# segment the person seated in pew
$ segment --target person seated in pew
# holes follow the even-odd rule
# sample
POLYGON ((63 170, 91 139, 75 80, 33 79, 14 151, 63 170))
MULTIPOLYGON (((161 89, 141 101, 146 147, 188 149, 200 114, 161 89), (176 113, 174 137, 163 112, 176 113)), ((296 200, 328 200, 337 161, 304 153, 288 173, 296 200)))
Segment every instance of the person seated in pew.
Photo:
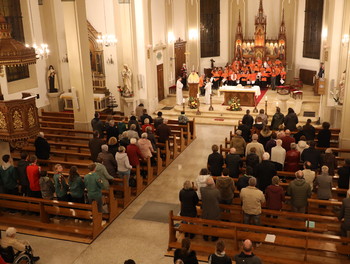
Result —
POLYGON ((238 129, 237 129, 235 134, 231 140, 230 143, 230 148, 235 148, 236 150, 236 154, 240 155, 240 157, 244 157, 246 145, 247 145, 245 140, 242 136, 242 131, 238 129))
POLYGON ((63 168, 61 164, 56 164, 54 167, 54 169, 55 173, 53 177, 55 185, 55 190, 57 198, 60 201, 68 201, 68 189, 69 187, 67 183, 66 182, 65 178, 62 173, 63 172, 63 168))
POLYGON ((160 111, 158 113, 157 111, 157 116, 154 120, 154 128, 157 129, 159 125, 163 123, 164 118, 162 116, 163 113, 160 111))
POLYGON ((140 159, 143 159, 140 149, 137 144, 137 139, 135 138, 131 138, 130 140, 130 144, 127 146, 126 151, 127 155, 129 159, 130 165, 134 167, 138 166, 140 163, 140 159))
POLYGON ((78 168, 75 166, 71 166, 69 173, 68 181, 70 196, 70 201, 76 203, 85 203, 84 192, 85 187, 84 182, 82 178, 79 174, 78 172, 78 168))
POLYGON ((175 264, 177 260, 180 259, 182 260, 184 264, 198 264, 198 261, 196 256, 196 252, 190 249, 191 242, 190 239, 186 238, 183 238, 181 244, 182 245, 181 249, 176 249, 174 253, 174 262, 175 264))
POLYGON ((142 125, 143 125, 146 123, 144 122, 146 118, 149 120, 149 123, 153 123, 153 119, 149 114, 148 116, 147 109, 143 109, 143 113, 141 117, 140 118, 142 125))
POLYGON ((216 244, 216 248, 215 253, 210 255, 208 258, 208 264, 232 264, 232 261, 230 257, 226 255, 225 250, 225 245, 223 240, 219 240, 216 244))
POLYGON ((283 203, 285 200, 285 193, 283 189, 279 184, 280 180, 278 176, 274 176, 272 179, 272 184, 267 187, 265 191, 266 204, 268 209, 272 210, 276 210, 280 211, 282 209, 283 203))
POLYGON ((17 182, 18 180, 18 176, 17 172, 15 168, 12 164, 11 162, 10 155, 6 154, 2 156, 2 160, 3 162, 0 168, 0 180, 3 186, 3 192, 6 194, 18 195, 18 186, 17 182))
POLYGON ((248 239, 246 239, 243 243, 243 250, 241 253, 234 256, 234 260, 236 263, 237 264, 262 264, 262 262, 259 257, 258 257, 252 252, 253 250, 253 246, 252 242, 248 239))
POLYGON ((244 214, 243 223, 246 224, 251 224, 251 222, 255 225, 261 225, 261 219, 260 221, 262 203, 263 205, 265 202, 265 197, 262 191, 255 187, 257 182, 256 178, 252 176, 249 180, 249 186, 246 187, 242 189, 241 188, 240 197, 242 201, 242 209, 244 214))
POLYGON ((312 193, 311 192, 311 188, 309 184, 307 183, 303 177, 303 171, 300 170, 295 173, 296 179, 290 182, 288 186, 287 193, 287 195, 291 196, 292 211, 294 212, 301 213, 306 213, 306 209, 308 204, 308 198, 310 198, 312 193))
POLYGON ((212 153, 208 156, 207 165, 209 172, 210 170, 210 175, 215 176, 221 176, 222 171, 222 167, 224 164, 224 160, 222 155, 218 152, 219 148, 215 143, 213 146, 212 144, 212 153))
POLYGON ((41 194, 39 181, 40 177, 40 173, 41 169, 37 164, 37 158, 35 155, 31 155, 29 160, 30 164, 27 166, 26 171, 29 183, 29 196, 32 197, 38 198, 42 198, 41 194))
POLYGON ((96 163, 93 163, 88 166, 88 168, 90 172, 89 173, 85 175, 84 180, 85 187, 87 190, 88 203, 90 204, 94 201, 96 201, 97 202, 98 212, 102 213, 102 195, 103 183, 100 177, 96 172, 96 163))
MULTIPOLYGON (((107 170, 108 174, 114 178, 116 177, 116 171, 117 163, 114 157, 108 150, 108 145, 105 144, 101 146, 101 152, 98 154, 97 161, 102 161, 99 163, 102 163, 105 167, 107 170)), ((98 169, 97 170, 98 172, 98 169)))
POLYGON ((168 121, 167 119, 164 119, 162 124, 159 125, 156 131, 156 135, 158 135, 158 142, 160 143, 164 143, 169 140, 169 138, 171 134, 171 130, 169 126, 167 125, 168 121))
POLYGON ((132 168, 131 164, 130 166, 128 155, 125 153, 125 149, 126 150, 124 146, 120 146, 118 149, 118 152, 117 152, 115 157, 118 165, 118 178, 128 177, 127 178, 127 182, 129 182, 130 175, 130 171, 132 168))
POLYGON ((326 166, 322 166, 321 169, 321 174, 318 175, 315 180, 315 188, 317 191, 317 199, 324 200, 328 200, 332 198, 332 176, 329 175, 329 168, 326 166))
POLYGON ((334 176, 335 174, 335 169, 337 169, 337 161, 335 156, 332 152, 332 150, 331 148, 327 148, 325 151, 325 154, 321 155, 322 159, 322 165, 327 166, 329 170, 329 175, 334 176))
POLYGON ((153 130, 151 131, 154 131, 154 126, 151 124, 150 123, 149 119, 147 118, 144 119, 144 124, 142 126, 142 132, 146 132, 146 128, 149 127, 153 130))
POLYGON ((101 188, 104 190, 109 190, 110 186, 109 180, 110 181, 114 179, 114 177, 109 174, 106 167, 103 163, 103 161, 101 157, 98 157, 96 163, 95 161, 96 169, 95 167, 95 172, 100 178, 102 182, 103 187, 101 188))
POLYGON ((211 176, 210 175, 209 172, 207 168, 202 168, 200 171, 200 172, 196 179, 196 191, 199 199, 201 200, 201 197, 200 188, 208 186, 207 185, 207 178, 211 176))
MULTIPOLYGON (((1 238, 1 243, 0 241, 1 248, 5 249, 11 246, 14 251, 15 255, 16 255, 20 252, 26 251, 27 247, 31 247, 30 246, 29 242, 24 240, 20 240, 16 238, 17 231, 14 227, 10 227, 6 229, 5 233, 5 237, 1 238)), ((35 262, 40 260, 40 256, 32 256, 32 260, 35 262)), ((5 260, 8 262, 10 261, 12 264, 13 259, 11 260, 5 260)))
POLYGON ((41 194, 43 199, 52 200, 54 196, 55 191, 55 187, 53 182, 52 181, 48 176, 46 171, 41 171, 40 174, 40 178, 39 182, 41 190, 41 194))
POLYGON ((339 177, 338 182, 338 188, 349 189, 350 173, 350 159, 345 159, 345 164, 340 168, 338 170, 339 177))
POLYGON ((242 166, 241 158, 240 155, 238 155, 235 148, 230 148, 230 150, 228 154, 226 156, 225 161, 226 167, 229 171, 229 176, 232 178, 238 178, 240 173, 240 169, 242 166))
POLYGON ((252 176, 253 178, 253 168, 251 166, 247 166, 245 172, 242 176, 238 178, 238 180, 236 184, 237 190, 241 191, 241 190, 249 185, 249 180, 252 176))
POLYGON ((345 198, 342 200, 342 204, 340 212, 338 217, 339 221, 342 221, 343 218, 344 220, 341 224, 341 236, 344 237, 348 237, 346 233, 350 232, 350 190, 348 190, 347 193, 347 198, 345 198))
POLYGON ((218 201, 222 204, 228 204, 228 205, 232 204, 233 199, 234 197, 235 185, 233 180, 230 176, 229 178, 229 170, 228 168, 224 168, 222 172, 222 175, 216 179, 216 184, 217 188, 220 192, 220 201, 218 201))
POLYGON ((101 139, 99 135, 100 135, 98 131, 96 129, 93 133, 93 138, 89 140, 89 147, 91 155, 91 160, 94 162, 96 162, 98 154, 99 154, 101 150, 101 146, 104 144, 104 140, 101 139))
MULTIPOLYGON (((179 198, 181 205, 180 215, 182 216, 191 217, 197 217, 197 211, 196 207, 199 201, 199 199, 195 189, 194 190, 193 186, 189 180, 186 180, 183 185, 183 187, 180 191, 179 194, 179 198)), ((191 239, 195 237, 195 234, 190 234, 186 233, 185 235, 186 237, 189 235, 191 239)))
POLYGON ((178 117, 178 123, 181 125, 187 125, 187 124, 189 121, 188 117, 186 116, 184 111, 181 111, 181 113, 178 117))
POLYGON ((40 159, 48 160, 50 157, 50 145, 44 137, 44 133, 40 131, 34 143, 35 149, 35 155, 40 159))

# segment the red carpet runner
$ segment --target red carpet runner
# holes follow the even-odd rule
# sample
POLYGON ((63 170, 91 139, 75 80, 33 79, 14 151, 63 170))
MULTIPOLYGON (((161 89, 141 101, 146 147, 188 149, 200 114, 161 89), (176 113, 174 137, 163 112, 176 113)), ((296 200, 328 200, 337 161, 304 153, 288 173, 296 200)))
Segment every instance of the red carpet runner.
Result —
POLYGON ((258 105, 260 101, 265 95, 268 89, 267 88, 265 89, 261 89, 261 90, 260 93, 261 91, 260 97, 259 95, 256 99, 256 105, 258 105))

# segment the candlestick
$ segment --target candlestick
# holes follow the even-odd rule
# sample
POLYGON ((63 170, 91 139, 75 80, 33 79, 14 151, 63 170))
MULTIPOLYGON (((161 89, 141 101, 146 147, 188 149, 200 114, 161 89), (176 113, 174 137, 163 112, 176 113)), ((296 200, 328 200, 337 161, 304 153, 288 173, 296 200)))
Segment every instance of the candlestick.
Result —
POLYGON ((185 103, 185 99, 183 97, 183 103, 185 103))
POLYGON ((267 101, 267 96, 265 96, 265 101, 267 101))
POLYGON ((199 98, 199 93, 197 93, 197 98, 199 98))
POLYGON ((278 101, 277 103, 276 101, 276 107, 280 106, 279 105, 278 101))

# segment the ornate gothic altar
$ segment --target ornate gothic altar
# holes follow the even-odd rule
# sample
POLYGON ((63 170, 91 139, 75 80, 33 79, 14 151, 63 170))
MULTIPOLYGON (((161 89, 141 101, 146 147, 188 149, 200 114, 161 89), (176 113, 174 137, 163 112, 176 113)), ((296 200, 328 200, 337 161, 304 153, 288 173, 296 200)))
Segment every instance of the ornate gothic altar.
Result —
POLYGON ((284 19, 284 9, 282 12, 282 18, 280 27, 278 37, 274 39, 267 39, 266 32, 267 18, 264 13, 262 0, 260 0, 259 8, 258 13, 255 17, 255 27, 254 38, 244 38, 241 20, 240 13, 236 31, 235 44, 235 58, 239 59, 246 58, 246 59, 251 58, 255 60, 259 59, 261 60, 265 60, 268 58, 271 60, 279 59, 283 64, 286 64, 286 29, 284 19))

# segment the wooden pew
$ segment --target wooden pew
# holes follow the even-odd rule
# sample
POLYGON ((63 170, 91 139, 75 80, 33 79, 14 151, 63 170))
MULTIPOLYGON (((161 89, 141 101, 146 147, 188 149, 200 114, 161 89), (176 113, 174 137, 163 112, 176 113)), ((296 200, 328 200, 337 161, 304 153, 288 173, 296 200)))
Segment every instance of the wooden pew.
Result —
POLYGON ((69 117, 74 118, 74 113, 72 112, 56 112, 46 111, 42 109, 41 112, 41 116, 52 117, 69 117))
POLYGON ((24 212, 30 212, 39 213, 39 217, 31 217, 23 221, 23 215, 8 216, 3 214, 0 218, 1 228, 3 230, 9 226, 15 226, 19 232, 22 232, 34 235, 43 236, 86 243, 90 243, 103 231, 104 227, 102 224, 102 213, 99 213, 97 209, 97 205, 96 201, 91 204, 84 204, 34 198, 12 195, 0 194, 1 207, 5 208, 18 210, 24 212), (50 219, 50 215, 69 217, 77 219, 81 219, 87 222, 91 222, 93 225, 81 225, 64 223, 64 225, 55 223, 54 221, 50 219))
MULTIPOLYGON (((286 252, 290 249, 296 249, 300 250, 300 254, 286 254, 286 256, 294 256, 290 259, 278 258, 278 263, 303 263, 319 252, 324 252, 326 257, 327 252, 342 254, 347 255, 350 249, 350 244, 346 245, 341 245, 350 241, 350 239, 332 235, 314 233, 310 232, 303 232, 276 228, 248 225, 237 223, 225 222, 195 218, 176 216, 170 210, 169 217, 169 235, 168 250, 181 248, 181 244, 176 237, 181 238, 180 233, 190 233, 200 235, 216 236, 229 242, 226 245, 226 253, 231 257, 240 252, 239 242, 248 238, 254 242, 263 243, 262 248, 266 245, 271 245, 283 248, 282 252, 286 252), (274 243, 265 242, 266 234, 272 234, 276 236, 274 243)), ((208 256, 210 253, 215 252, 215 244, 209 246, 200 240, 193 240, 191 246, 192 249, 197 251, 197 254, 203 254, 208 256)), ((275 260, 271 251, 269 254, 263 253, 258 254, 263 261, 270 262, 275 260)))

